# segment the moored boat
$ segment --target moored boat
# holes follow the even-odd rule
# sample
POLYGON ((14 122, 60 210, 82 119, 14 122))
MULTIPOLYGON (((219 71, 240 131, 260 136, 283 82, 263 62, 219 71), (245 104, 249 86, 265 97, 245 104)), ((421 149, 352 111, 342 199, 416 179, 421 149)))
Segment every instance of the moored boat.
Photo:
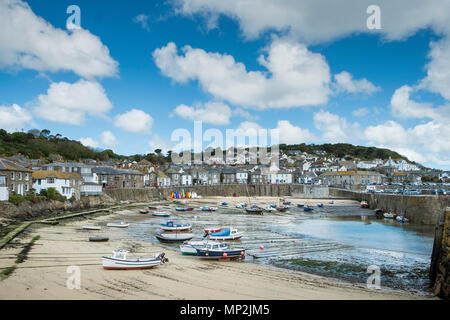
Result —
POLYGON ((206 234, 208 234, 221 231, 223 229, 220 227, 213 227, 209 228, 205 228, 204 230, 206 234))
POLYGON ((218 209, 214 207, 210 207, 206 206, 205 207, 201 207, 201 210, 204 211, 208 212, 215 211, 218 209))
POLYGON ((157 233, 155 236, 159 241, 164 242, 180 242, 188 240, 191 240, 194 236, 194 234, 192 233, 157 233))
POLYGON ((296 207, 303 208, 304 206, 304 204, 300 203, 296 205, 298 206, 296 207))
POLYGON ((280 212, 285 212, 289 209, 288 208, 287 206, 279 206, 281 207, 276 207, 276 210, 280 212))
POLYGON ((153 210, 157 210, 158 208, 159 207, 152 206, 148 206, 148 209, 153 210))
POLYGON ((362 208, 369 208, 369 206, 367 202, 365 201, 361 201, 360 206, 362 208))
POLYGON ((384 218, 390 219, 394 219, 394 215, 396 214, 392 213, 387 213, 387 212, 383 214, 384 218))
POLYGON ((161 229, 164 231, 189 231, 192 229, 192 225, 189 223, 184 224, 178 223, 177 222, 173 220, 170 220, 165 223, 166 224, 161 224, 161 229))
POLYGON ((268 212, 272 212, 277 211, 275 210, 277 209, 270 206, 266 206, 268 207, 264 208, 264 211, 268 212))
POLYGON ((149 212, 149 210, 143 209, 142 209, 138 211, 142 214, 148 214, 149 212))
POLYGON ((92 242, 104 242, 109 241, 109 238, 107 237, 89 237, 89 241, 92 242))
POLYGON ((210 242, 203 248, 196 248, 197 254, 201 259, 214 259, 218 260, 223 259, 245 259, 245 248, 230 248, 227 243, 210 242))
POLYGON ((315 209, 311 206, 307 205, 305 207, 304 205, 304 209, 303 207, 304 211, 308 212, 306 211, 312 211, 315 209))
POLYGON ((170 215, 169 213, 160 211, 158 212, 156 212, 152 213, 152 216, 165 217, 169 217, 170 215))
POLYGON ((184 241, 183 244, 180 245, 180 252, 184 255, 197 255, 197 248, 204 248, 208 242, 208 240, 191 240, 189 241, 184 241))
POLYGON ((323 207, 323 203, 319 203, 318 202, 317 207, 323 207))
POLYGON ((243 233, 238 231, 238 229, 230 228, 217 232, 212 233, 209 235, 209 239, 214 240, 236 240, 240 239, 243 235, 243 233))
POLYGON ((107 226, 110 227, 125 228, 127 228, 129 225, 129 223, 124 223, 126 222, 122 221, 119 223, 107 223, 107 226))
POLYGON ((186 208, 175 208, 176 211, 190 211, 194 210, 194 208, 188 207, 186 208))
POLYGON ((158 253, 153 257, 149 258, 145 258, 127 259, 126 254, 127 256, 128 250, 117 250, 113 252, 111 257, 102 257, 103 268, 109 270, 114 269, 118 270, 137 269, 145 269, 152 268, 168 261, 165 257, 165 253, 158 253))
POLYGON ((263 209, 259 207, 252 207, 250 208, 246 208, 245 211, 250 214, 257 214, 262 215, 263 213, 263 209))
POLYGON ((241 204, 236 204, 236 206, 234 207, 239 208, 244 208, 248 205, 244 203, 239 203, 241 204))
POLYGON ((82 226, 82 229, 89 230, 101 230, 101 227, 99 226, 93 226, 86 225, 82 226))
POLYGON ((227 202, 223 202, 222 201, 221 206, 228 206, 228 203, 227 202))

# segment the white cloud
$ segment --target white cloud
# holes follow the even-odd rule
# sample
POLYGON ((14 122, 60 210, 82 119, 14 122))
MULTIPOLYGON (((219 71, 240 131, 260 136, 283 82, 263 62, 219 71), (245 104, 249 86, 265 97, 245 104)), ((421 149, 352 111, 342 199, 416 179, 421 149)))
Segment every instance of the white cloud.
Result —
POLYGON ((71 71, 83 77, 90 78, 97 76, 116 76, 118 63, 110 57, 109 49, 102 43, 98 37, 83 29, 75 30, 71 32, 56 28, 42 18, 35 15, 28 4, 19 0, 0 0, 0 68, 22 68, 40 71, 71 71))
POLYGON ((102 142, 105 145, 109 147, 113 147, 113 146, 117 145, 117 140, 113 133, 111 131, 107 130, 107 131, 102 132, 101 136, 102 142))
POLYGON ((379 0, 375 3, 381 8, 381 30, 368 30, 366 22, 368 15, 366 11, 369 6, 374 4, 373 0, 337 0, 333 1, 323 0, 306 1, 290 0, 256 0, 252 1, 242 0, 174 0, 176 13, 187 15, 194 15, 198 14, 207 18, 221 14, 225 15, 237 21, 245 37, 252 39, 260 36, 265 31, 288 31, 302 41, 308 43, 322 43, 354 33, 380 33, 390 40, 402 39, 413 34, 420 29, 431 27, 438 33, 449 31, 448 21, 450 9, 450 2, 446 0, 423 1, 419 0, 379 0))
POLYGON ((352 111, 352 114, 356 117, 363 117, 370 113, 370 112, 369 108, 364 107, 362 108, 356 109, 352 111))
POLYGON ((321 110, 318 112, 314 113, 313 117, 314 121, 314 126, 322 132, 322 141, 329 143, 354 142, 358 141, 359 123, 349 124, 344 118, 326 111, 321 110))
POLYGON ((434 121, 412 127, 406 129, 395 121, 388 121, 383 124, 368 127, 364 132, 365 136, 369 143, 379 147, 388 148, 408 157, 411 160, 419 162, 423 164, 429 164, 450 165, 450 128, 447 124, 434 121))
POLYGON ((266 68, 268 72, 254 71, 247 71, 245 65, 235 61, 231 55, 207 52, 201 49, 194 49, 186 45, 182 50, 184 54, 179 56, 176 45, 172 42, 161 48, 155 50, 153 56, 156 64, 164 75, 180 83, 185 83, 191 80, 197 80, 203 89, 219 100, 225 100, 236 105, 261 109, 274 108, 287 108, 311 105, 318 105, 326 103, 331 92, 329 85, 331 77, 328 64, 322 55, 310 51, 302 44, 291 41, 285 38, 275 38, 266 50, 267 56, 260 55, 258 62, 266 68))
POLYGON ((345 70, 340 73, 334 75, 335 85, 337 92, 361 93, 365 93, 370 95, 380 90, 381 88, 374 85, 371 82, 364 78, 360 80, 354 80, 351 74, 345 70))
POLYGON ((112 108, 112 104, 107 97, 103 88, 98 82, 94 82, 81 79, 73 84, 65 82, 52 83, 47 91, 47 94, 40 94, 36 102, 31 103, 34 105, 33 111, 36 115, 49 121, 74 125, 79 125, 84 122, 86 114, 95 115, 102 115, 112 108))
POLYGON ((172 148, 174 148, 174 143, 170 141, 168 141, 162 138, 157 134, 156 133, 152 135, 151 139, 148 143, 148 144, 151 149, 151 150, 146 153, 154 153, 154 150, 159 149, 161 149, 163 154, 164 152, 166 155, 169 150, 174 150, 175 152, 179 152, 181 151, 176 151, 172 148))
POLYGON ((230 117, 232 116, 232 112, 228 105, 221 102, 210 101, 202 105, 198 105, 195 107, 188 106, 183 104, 179 105, 174 109, 173 114, 181 117, 187 119, 194 121, 203 121, 203 122, 215 125, 226 125, 230 123, 230 117))
POLYGON ((247 111, 240 108, 237 108, 232 111, 233 115, 234 116, 238 116, 244 118, 249 121, 251 121, 258 120, 259 118, 258 116, 251 113, 247 111))
POLYGON ((311 143, 317 140, 317 139, 308 129, 304 129, 297 126, 293 125, 287 120, 281 120, 277 122, 277 126, 278 127, 274 128, 279 130, 279 142, 286 144, 292 144, 311 143))
POLYGON ((450 34, 446 35, 448 36, 436 42, 430 43, 431 49, 429 54, 430 62, 426 65, 427 75, 425 79, 423 79, 420 86, 431 91, 439 94, 447 100, 450 100, 450 34))
POLYGON ((150 30, 148 23, 148 19, 149 19, 148 15, 144 14, 139 14, 139 15, 133 18, 133 22, 140 24, 141 27, 145 30, 149 32, 150 30))
POLYGON ((16 104, 11 105, 13 106, 0 106, 0 128, 10 132, 20 131, 26 127, 32 122, 32 117, 30 113, 25 109, 16 104))
POLYGON ((145 134, 149 133, 151 128, 153 124, 153 118, 148 114, 141 110, 133 109, 125 113, 117 115, 114 122, 115 126, 122 129, 122 130, 134 133, 138 133, 145 134))
POLYGON ((90 137, 85 137, 87 138, 80 138, 79 141, 85 146, 90 147, 94 149, 99 148, 99 143, 90 137))

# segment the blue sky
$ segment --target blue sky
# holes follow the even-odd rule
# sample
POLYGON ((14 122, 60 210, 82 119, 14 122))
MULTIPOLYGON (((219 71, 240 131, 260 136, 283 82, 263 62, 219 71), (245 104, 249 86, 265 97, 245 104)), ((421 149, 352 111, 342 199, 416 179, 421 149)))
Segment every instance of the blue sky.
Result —
POLYGON ((369 30, 365 24, 368 15, 365 10, 370 3, 346 1, 338 9, 327 6, 321 1, 289 1, 283 2, 264 0, 240 6, 238 0, 228 2, 195 0, 151 1, 37 1, 1 0, 0 39, 0 127, 9 131, 45 128, 94 147, 109 148, 120 154, 146 153, 157 148, 172 149, 176 143, 171 140, 171 134, 177 127, 193 131, 193 120, 203 120, 203 128, 234 129, 279 129, 281 143, 309 143, 342 142, 391 148, 424 165, 445 169, 450 169, 449 99, 450 95, 450 48, 445 13, 446 1, 432 1, 429 7, 421 9, 422 3, 412 4, 400 12, 387 1, 380 1, 381 30, 369 30), (81 30, 67 31, 67 6, 77 4, 81 11, 81 30), (273 5, 271 11, 266 12, 267 4, 273 5), (412 15, 421 11, 420 20, 412 15), (15 25, 18 17, 24 20, 15 25))

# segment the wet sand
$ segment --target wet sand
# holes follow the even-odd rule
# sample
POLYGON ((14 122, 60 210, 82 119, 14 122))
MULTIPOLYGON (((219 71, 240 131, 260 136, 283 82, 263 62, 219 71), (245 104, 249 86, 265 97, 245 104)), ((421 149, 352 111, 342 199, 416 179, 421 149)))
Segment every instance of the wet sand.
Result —
MULTIPOLYGON (((194 256, 183 256, 178 252, 165 250, 157 243, 151 243, 130 238, 125 229, 104 227, 107 222, 116 221, 132 216, 139 216, 138 209, 117 210, 114 214, 92 217, 79 221, 62 222, 57 226, 34 225, 22 235, 0 251, 0 268, 12 266, 18 252, 36 235, 40 237, 28 254, 27 260, 17 265, 16 270, 7 278, 0 282, 0 299, 198 299, 202 300, 215 299, 348 299, 424 299, 424 297, 398 291, 376 290, 336 280, 271 266, 231 261, 203 261, 194 256), (164 250, 170 262, 148 270, 103 270, 101 262, 101 256, 109 256, 114 249, 126 249, 130 251, 129 257, 148 257, 164 250), (68 289, 66 283, 70 274, 66 272, 68 266, 79 266, 81 273, 81 289, 68 289), (108 242, 97 243, 89 242, 88 237, 95 235, 104 235, 110 237, 108 242), (85 224, 102 225, 102 231, 89 231, 80 229, 85 224)), ((210 205, 218 206, 219 202, 226 201, 233 207, 235 203, 246 202, 249 198, 216 198, 181 200, 191 206, 210 205)), ((250 201, 261 205, 275 203, 278 198, 260 197, 250 201)), ((296 203, 301 202, 313 205, 330 200, 307 200, 295 199, 296 203)), ((333 205, 350 205, 351 200, 335 200, 333 205)), ((290 202, 294 199, 287 197, 290 202)))

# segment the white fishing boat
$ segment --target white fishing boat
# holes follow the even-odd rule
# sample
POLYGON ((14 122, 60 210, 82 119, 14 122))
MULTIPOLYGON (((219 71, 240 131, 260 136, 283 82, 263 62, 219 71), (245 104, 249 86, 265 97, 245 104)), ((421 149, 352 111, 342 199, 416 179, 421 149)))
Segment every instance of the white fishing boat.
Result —
POLYGON ((145 258, 127 259, 126 254, 127 256, 128 250, 117 250, 113 252, 111 257, 102 257, 102 263, 104 269, 114 269, 118 270, 131 269, 145 269, 152 268, 168 261, 165 257, 165 253, 158 253, 153 257, 149 258, 145 258))
POLYGON ((129 223, 124 223, 126 222, 122 221, 119 223, 107 223, 107 226, 110 227, 125 228, 129 227, 129 223))
POLYGON ((101 230, 101 227, 97 226, 93 226, 86 225, 82 226, 82 229, 89 230, 101 230))
POLYGON ((236 240, 240 239, 243 235, 243 233, 238 231, 238 229, 230 228, 224 230, 223 231, 212 233, 209 235, 209 239, 214 240, 236 240))
POLYGON ((192 233, 180 233, 176 232, 178 233, 157 233, 155 236, 159 241, 164 242, 180 242, 188 240, 191 240, 194 236, 194 234, 192 233))
POLYGON ((188 241, 182 242, 184 243, 180 245, 180 250, 183 255, 197 255, 197 248, 205 248, 207 243, 208 243, 208 240, 190 240, 192 241, 188 241))
POLYGON ((277 211, 275 207, 274 209, 272 206, 268 206, 264 208, 264 211, 268 212, 272 212, 277 211))

